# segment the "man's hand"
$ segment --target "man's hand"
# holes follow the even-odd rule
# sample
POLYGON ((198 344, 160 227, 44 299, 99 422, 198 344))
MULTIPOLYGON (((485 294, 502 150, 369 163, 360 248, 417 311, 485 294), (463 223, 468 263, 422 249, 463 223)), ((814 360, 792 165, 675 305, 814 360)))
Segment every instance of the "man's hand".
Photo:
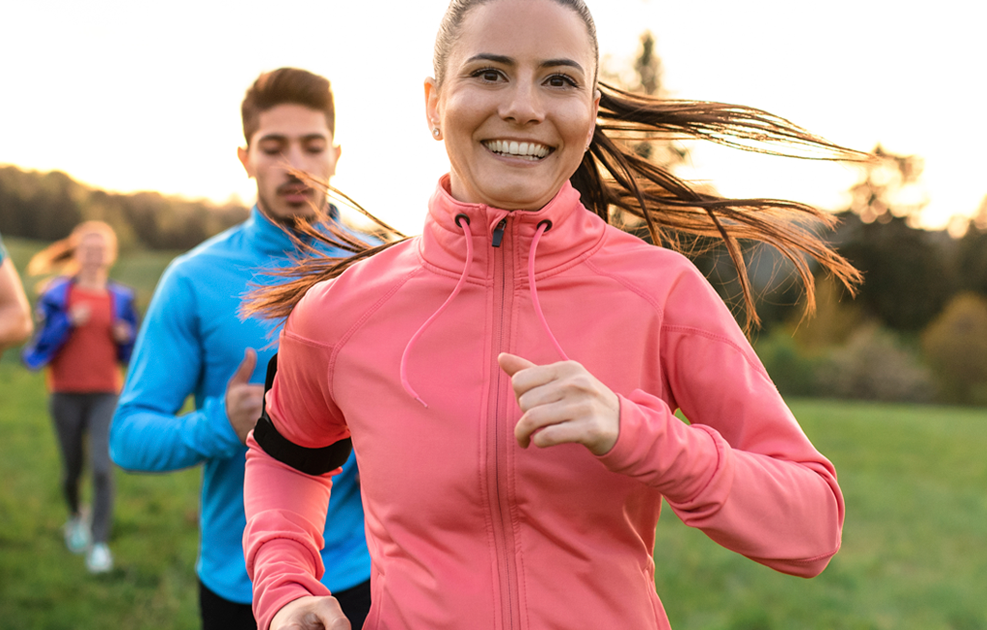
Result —
POLYGON ((270 630, 351 630, 351 624, 343 613, 336 599, 330 596, 317 597, 313 596, 305 596, 290 602, 280 609, 274 617, 270 625, 270 630))
POLYGON ((262 411, 263 406, 264 386, 259 384, 251 384, 249 380, 257 363, 257 355, 255 350, 247 347, 243 360, 228 383, 225 396, 226 410, 228 419, 242 443, 245 443, 248 433, 252 430, 262 411))
POLYGON ((618 397, 577 362, 566 361, 540 366, 518 356, 503 353, 498 356, 499 367, 511 378, 516 398, 523 413, 515 428, 515 438, 524 449, 532 442, 540 448, 566 443, 581 443, 596 455, 604 455, 615 445, 619 434, 619 421, 620 407, 618 397))

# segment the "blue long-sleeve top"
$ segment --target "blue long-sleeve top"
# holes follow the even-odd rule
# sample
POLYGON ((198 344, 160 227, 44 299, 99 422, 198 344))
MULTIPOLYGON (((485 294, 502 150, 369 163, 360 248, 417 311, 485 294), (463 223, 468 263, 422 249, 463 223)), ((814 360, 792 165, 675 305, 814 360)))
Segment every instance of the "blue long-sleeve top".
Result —
MULTIPOLYGON (((39 329, 22 351, 22 360, 29 369, 36 370, 50 363, 72 334, 73 326, 69 317, 69 292, 75 281, 74 277, 60 276, 50 282, 39 299, 36 308, 36 313, 40 323, 39 329)), ((138 325, 134 292, 131 288, 112 280, 107 280, 107 290, 111 299, 111 312, 114 321, 126 321, 135 331, 138 325)), ((134 340, 117 344, 117 360, 122 364, 126 364, 130 359, 134 346, 134 340)))
MULTIPOLYGON (((276 350, 275 323, 254 317, 243 319, 238 314, 244 296, 254 285, 276 282, 266 272, 289 263, 296 250, 289 236, 254 207, 248 220, 208 240, 171 262, 159 281, 137 339, 123 391, 110 430, 110 450, 113 461, 129 471, 164 472, 203 464, 200 519, 200 540, 197 573, 204 585, 225 599, 242 604, 251 602, 251 585, 246 572, 241 539, 245 525, 243 486, 246 447, 241 443, 227 417, 224 400, 227 383, 243 359, 247 348, 255 348, 259 358, 250 382, 263 384, 267 363, 276 350), (194 396, 194 411, 178 415, 188 395, 194 396)), ((344 590, 369 579, 370 569, 355 460, 352 454, 340 474, 334 477, 332 506, 329 511, 322 554, 326 570, 322 581, 331 591, 344 590)))

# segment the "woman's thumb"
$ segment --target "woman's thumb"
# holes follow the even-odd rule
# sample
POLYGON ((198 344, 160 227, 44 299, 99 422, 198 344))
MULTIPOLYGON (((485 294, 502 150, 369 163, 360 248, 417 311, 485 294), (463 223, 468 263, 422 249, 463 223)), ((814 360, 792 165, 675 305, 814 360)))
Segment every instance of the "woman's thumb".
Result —
POLYGON ((501 368, 507 375, 512 377, 518 372, 525 369, 537 366, 530 361, 519 356, 508 353, 501 353, 498 357, 498 363, 501 368))

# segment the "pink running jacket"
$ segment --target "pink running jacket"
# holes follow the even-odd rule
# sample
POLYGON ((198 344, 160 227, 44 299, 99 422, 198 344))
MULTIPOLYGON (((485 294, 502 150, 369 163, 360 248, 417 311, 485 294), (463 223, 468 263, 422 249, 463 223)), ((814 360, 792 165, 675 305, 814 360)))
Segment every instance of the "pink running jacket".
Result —
MULTIPOLYGON (((359 465, 372 565, 372 608, 365 627, 370 630, 531 630, 593 628, 645 629, 670 627, 654 583, 655 531, 663 496, 686 524, 699 528, 717 543, 777 570, 805 577, 819 574, 839 547, 844 507, 833 466, 807 440, 722 300, 687 259, 611 227, 580 205, 578 192, 568 185, 540 212, 509 211, 458 202, 449 195, 447 175, 432 196, 423 235, 388 249, 309 291, 290 317, 280 339, 279 372, 266 406, 282 436, 311 449, 351 436, 359 465), (563 360, 561 352, 582 365, 620 396, 620 434, 612 450, 599 458, 578 444, 520 449, 512 432, 521 414, 508 379, 495 362, 503 350, 542 364, 563 360), (692 425, 672 415, 680 408, 692 425)), ((306 476, 269 457, 250 437, 245 489, 247 566, 255 585, 254 611, 263 630, 283 604, 306 594, 327 594, 319 581, 321 532, 332 476, 306 476)))

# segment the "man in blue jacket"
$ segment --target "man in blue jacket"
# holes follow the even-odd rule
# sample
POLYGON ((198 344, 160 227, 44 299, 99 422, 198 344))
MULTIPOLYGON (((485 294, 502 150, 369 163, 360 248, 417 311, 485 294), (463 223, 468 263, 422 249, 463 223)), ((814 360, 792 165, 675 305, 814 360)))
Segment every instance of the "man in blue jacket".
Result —
MULTIPOLYGON (((257 182, 257 202, 247 220, 175 259, 160 279, 140 331, 110 435, 111 459, 129 471, 171 471, 203 463, 200 520, 201 535, 197 568, 200 586, 200 610, 204 630, 257 628, 250 609, 251 585, 246 572, 241 539, 245 524, 243 488, 246 437, 262 411, 264 369, 276 349, 271 345, 275 323, 252 317, 241 321, 237 311, 252 284, 275 282, 266 272, 289 264, 297 249, 283 228, 291 229, 297 217, 311 218, 320 209, 337 218, 323 191, 311 188, 292 174, 298 170, 326 183, 333 174, 341 148, 333 143, 334 107, 329 80, 300 69, 284 68, 261 75, 247 92, 241 108, 246 145, 238 153, 247 174, 257 182), (194 395, 195 411, 178 415, 188 395, 194 395)), ((332 505, 327 518, 322 556, 326 571, 322 581, 337 597, 354 628, 361 628, 370 604, 370 569, 355 462, 352 455, 334 480, 332 505)))

